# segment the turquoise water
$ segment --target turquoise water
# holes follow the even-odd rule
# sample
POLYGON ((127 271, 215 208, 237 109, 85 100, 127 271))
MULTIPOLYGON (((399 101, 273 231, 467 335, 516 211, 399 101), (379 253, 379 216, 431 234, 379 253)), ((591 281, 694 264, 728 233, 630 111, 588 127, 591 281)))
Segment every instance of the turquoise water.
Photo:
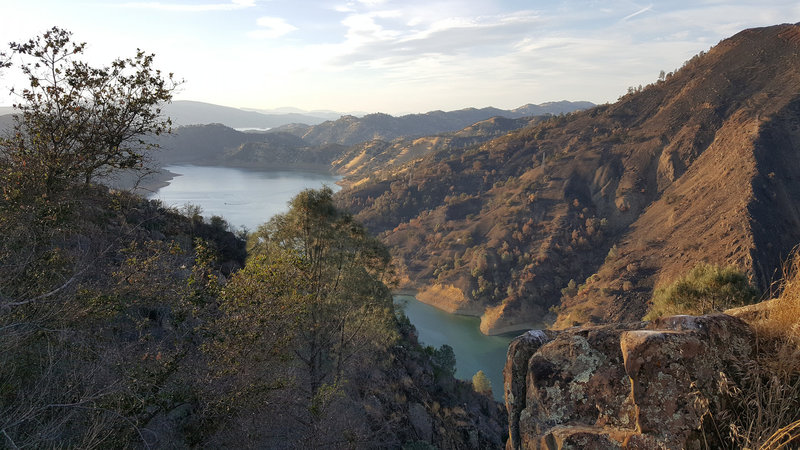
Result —
POLYGON ((456 357, 456 378, 470 380, 478 370, 483 370, 491 382, 495 399, 502 400, 503 394, 503 380, 502 371, 505 364, 508 344, 514 336, 485 336, 479 330, 480 318, 451 314, 417 300, 413 296, 397 295, 394 302, 404 305, 405 313, 418 330, 419 340, 424 344, 436 347, 446 344, 452 346, 456 357))
MULTIPOLYGON (((260 171, 231 168, 183 165, 172 165, 165 169, 180 175, 171 180, 169 185, 158 190, 149 198, 158 198, 168 205, 180 208, 188 203, 199 206, 203 209, 202 216, 220 215, 235 227, 244 226, 253 231, 275 214, 288 211, 287 202, 296 194, 307 188, 319 188, 326 184, 335 190, 340 189, 334 184, 339 178, 328 174, 300 171, 260 171)), ((406 314, 418 330, 419 339, 422 343, 436 347, 447 344, 453 348, 456 358, 456 377, 469 381, 478 370, 483 370, 491 382, 495 398, 502 400, 502 370, 505 363, 507 347, 512 337, 506 336, 485 336, 479 332, 479 318, 451 314, 418 301, 412 296, 397 295, 395 299, 397 303, 403 304, 406 314)))

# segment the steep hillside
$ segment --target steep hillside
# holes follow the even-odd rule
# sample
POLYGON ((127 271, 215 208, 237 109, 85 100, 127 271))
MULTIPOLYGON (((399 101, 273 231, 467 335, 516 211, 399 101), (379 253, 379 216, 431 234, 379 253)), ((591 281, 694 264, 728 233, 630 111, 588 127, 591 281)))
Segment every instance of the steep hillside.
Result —
POLYGON ((800 168, 796 149, 799 142, 800 60, 800 27, 792 24, 743 31, 687 62, 681 70, 615 103, 549 120, 470 149, 444 149, 340 193, 340 201, 392 246, 404 267, 408 285, 420 289, 420 299, 452 311, 482 316, 482 330, 489 334, 533 326, 547 317, 550 310, 558 314, 557 326, 614 320, 640 320, 653 287, 667 282, 699 261, 740 266, 762 289, 768 286, 782 257, 800 240, 799 190, 794 180, 800 168))
POLYGON ((334 170, 346 176, 342 183, 348 185, 363 183, 366 179, 378 176, 383 171, 391 171, 428 154, 444 149, 458 149, 476 145, 506 134, 513 130, 519 129, 544 120, 545 116, 512 119, 496 117, 476 123, 456 132, 412 139, 398 140, 391 142, 376 140, 354 145, 338 156, 331 165, 334 170))
POLYGON ((315 126, 292 125, 278 128, 275 131, 285 131, 298 135, 310 144, 318 145, 330 143, 336 143, 349 146, 368 141, 379 140, 389 141, 399 138, 413 138, 456 131, 478 122, 497 116, 508 118, 518 118, 535 115, 556 114, 573 111, 592 106, 590 102, 558 102, 541 105, 527 105, 511 111, 494 108, 469 108, 456 111, 434 111, 423 114, 411 114, 398 117, 380 113, 366 115, 360 118, 352 116, 344 116, 335 121, 327 121, 315 126))

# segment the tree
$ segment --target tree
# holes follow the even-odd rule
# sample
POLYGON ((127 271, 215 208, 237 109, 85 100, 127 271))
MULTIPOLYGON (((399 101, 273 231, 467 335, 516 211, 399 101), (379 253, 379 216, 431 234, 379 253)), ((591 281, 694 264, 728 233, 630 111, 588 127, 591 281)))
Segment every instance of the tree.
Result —
POLYGON ((473 387, 476 392, 487 395, 491 395, 492 391, 491 383, 482 370, 479 370, 472 378, 473 387))
POLYGON ((126 447, 131 439, 144 440, 140 428, 166 404, 157 402, 171 397, 162 390, 191 341, 191 325, 179 311, 183 269, 192 259, 159 240, 128 247, 132 239, 146 240, 147 233, 126 209, 134 203, 140 218, 148 202, 87 185, 95 177, 120 169, 137 167, 145 158, 145 135, 167 131, 170 122, 160 117, 159 104, 170 99, 174 83, 152 68, 153 56, 139 52, 133 59, 117 59, 109 67, 95 68, 79 60, 85 45, 73 43, 69 32, 54 28, 24 44, 11 44, 11 53, 0 53, 0 69, 18 68, 28 80, 29 87, 12 91, 19 99, 14 129, 0 137, 0 361, 0 447, 126 447), (175 313, 175 323, 162 328, 167 312, 175 313))
POLYGON ((291 201, 289 212, 274 217, 251 235, 249 246, 250 256, 244 269, 234 275, 223 289, 219 308, 222 314, 209 329, 214 340, 206 349, 223 382, 216 384, 231 387, 223 395, 227 404, 220 414, 231 418, 231 411, 239 412, 243 424, 253 411, 269 415, 288 438, 298 442, 309 439, 308 444, 323 445, 318 439, 331 439, 349 425, 336 422, 350 420, 345 414, 335 414, 349 401, 345 391, 357 389, 366 375, 387 359, 385 352, 397 335, 391 293, 385 282, 391 279, 391 259, 387 249, 348 214, 334 207, 331 188, 303 191, 291 201))
POLYGON ((304 190, 290 202, 290 212, 276 216, 252 235, 250 249, 250 254, 272 258, 288 253, 295 256, 304 286, 297 294, 305 306, 303 326, 299 327, 297 357, 307 366, 311 391, 315 391, 332 377, 337 379, 341 378, 348 362, 362 352, 376 345, 383 346, 386 342, 385 332, 393 318, 393 305, 390 292, 385 283, 391 272, 391 258, 387 248, 375 238, 369 235, 362 225, 354 221, 351 215, 334 207, 331 189, 326 187, 320 190, 304 190))
POLYGON ((453 349, 450 345, 444 344, 439 349, 432 350, 431 359, 435 366, 435 375, 439 378, 447 378, 455 376, 456 366, 456 357, 453 349))
MULTIPOLYGON (((72 32, 54 27, 41 35, 22 43, 10 43, 11 54, 20 60, 17 67, 28 80, 29 86, 21 90, 10 90, 22 101, 14 105, 18 110, 12 137, 0 141, 0 159, 20 177, 35 177, 36 184, 46 195, 78 181, 88 184, 95 178, 109 174, 116 170, 142 168, 146 158, 146 152, 155 146, 144 139, 149 135, 159 135, 170 130, 170 119, 162 117, 160 105, 170 101, 177 84, 171 73, 165 77, 153 67, 154 55, 138 50, 134 57, 114 60, 109 66, 94 67, 79 59, 87 44, 72 42, 72 32)), ((0 55, 0 68, 3 60, 0 55)))

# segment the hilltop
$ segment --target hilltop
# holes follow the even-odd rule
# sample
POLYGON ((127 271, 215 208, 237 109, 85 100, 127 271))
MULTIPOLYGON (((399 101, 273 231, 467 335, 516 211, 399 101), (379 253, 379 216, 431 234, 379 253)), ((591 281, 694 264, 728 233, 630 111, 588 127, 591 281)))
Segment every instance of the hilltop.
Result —
POLYGON ((691 59, 681 69, 640 90, 634 90, 615 103, 551 119, 470 148, 443 148, 414 161, 387 167, 382 173, 350 181, 350 187, 339 194, 340 202, 393 248, 404 270, 407 286, 419 289, 419 298, 450 311, 482 316, 481 330, 490 334, 536 326, 546 319, 561 327, 575 324, 642 319, 653 288, 671 281, 699 261, 737 265, 763 290, 769 286, 781 261, 800 239, 799 189, 793 179, 800 175, 800 163, 795 151, 800 125, 800 25, 780 25, 743 31, 691 59))
POLYGON ((457 131, 476 123, 495 117, 502 117, 510 119, 543 115, 555 115, 595 106, 589 102, 574 102, 562 101, 546 103, 539 105, 528 104, 512 110, 504 110, 491 107, 477 109, 469 108, 453 111, 432 111, 422 114, 410 114, 397 117, 381 113, 368 114, 362 117, 344 116, 334 121, 327 121, 314 126, 293 125, 277 128, 276 131, 286 131, 300 137, 309 144, 318 145, 337 143, 348 146, 374 140, 390 141, 399 138, 413 138, 457 131))

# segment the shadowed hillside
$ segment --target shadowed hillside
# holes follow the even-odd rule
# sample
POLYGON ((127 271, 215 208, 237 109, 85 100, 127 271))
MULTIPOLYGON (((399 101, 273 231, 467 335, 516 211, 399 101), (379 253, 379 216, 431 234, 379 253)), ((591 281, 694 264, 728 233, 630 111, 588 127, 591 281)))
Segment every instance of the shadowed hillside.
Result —
POLYGON ((444 149, 340 193, 340 201, 392 246, 405 269, 408 285, 420 289, 419 298, 451 311, 482 316, 482 330, 488 334, 525 328, 544 320, 551 310, 558 315, 557 326, 614 320, 637 320, 643 316, 653 287, 670 281, 699 261, 740 266, 763 290, 770 283, 780 260, 800 238, 797 177, 798 107, 800 84, 800 26, 782 25, 744 31, 688 61, 681 70, 615 103, 560 117, 514 132, 472 149, 444 149))

